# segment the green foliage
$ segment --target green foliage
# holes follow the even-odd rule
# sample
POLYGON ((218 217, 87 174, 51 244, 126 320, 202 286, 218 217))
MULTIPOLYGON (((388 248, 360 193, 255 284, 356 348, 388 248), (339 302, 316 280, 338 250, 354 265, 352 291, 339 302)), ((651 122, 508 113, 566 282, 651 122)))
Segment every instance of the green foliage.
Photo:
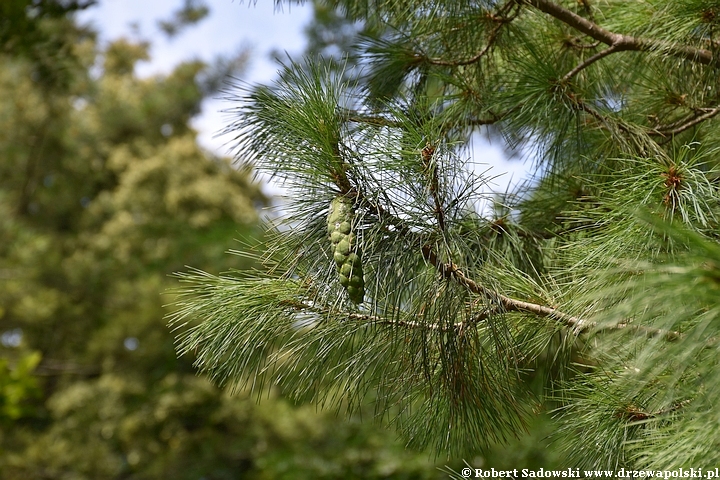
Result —
POLYGON ((209 14, 209 8, 202 1, 194 0, 184 0, 184 4, 181 8, 174 12, 171 19, 158 22, 159 27, 169 37, 173 37, 186 27, 199 22, 209 14))
MULTIPOLYGON (((236 135, 238 158, 281 180, 289 192, 283 216, 265 238, 266 251, 255 271, 218 277, 197 272, 182 276, 188 283, 172 319, 178 326, 201 320, 180 337, 182 352, 198 351, 197 365, 225 383, 279 388, 290 395, 352 410, 371 398, 379 416, 396 425, 412 445, 430 445, 439 455, 489 453, 548 411, 555 413, 554 443, 565 451, 565 466, 611 469, 671 468, 717 464, 720 441, 717 428, 717 287, 719 115, 716 4, 697 1, 609 2, 550 0, 457 2, 447 1, 374 2, 342 0, 318 3, 317 11, 328 24, 343 25, 350 38, 361 29, 369 34, 351 51, 345 70, 336 58, 289 61, 275 85, 244 88, 234 97, 236 119, 227 129, 236 135), (472 160, 471 138, 481 128, 504 140, 505 149, 530 158, 537 168, 536 179, 492 199, 485 191, 491 174, 472 160), (335 254, 349 252, 340 235, 354 235, 349 245, 362 250, 364 301, 350 303, 338 285, 335 254), (342 221, 328 229, 327 220, 346 210, 352 205, 351 233, 338 232, 342 221)), ((343 35, 335 39, 314 28, 313 50, 347 44, 343 35)))
MULTIPOLYGON (((224 254, 237 238, 250 248, 257 248, 263 234, 256 209, 269 203, 247 170, 240 170, 200 148, 190 123, 219 68, 193 61, 181 64, 168 74, 139 79, 134 73, 136 62, 149 58, 149 44, 120 39, 100 49, 91 32, 82 32, 66 13, 80 2, 32 2, 40 10, 63 5, 69 9, 50 16, 22 8, 28 28, 39 30, 61 45, 40 60, 28 53, 29 44, 3 43, 0 62, 0 314, 0 478, 12 480, 133 478, 137 479, 336 478, 439 478, 425 453, 407 452, 381 429, 373 429, 356 418, 344 422, 311 406, 295 407, 277 390, 260 402, 246 390, 233 397, 194 372, 191 354, 178 360, 172 332, 166 327, 164 304, 178 299, 166 291, 176 283, 169 275, 189 264, 211 271, 244 270, 256 264, 255 259, 224 254), (64 75, 61 83, 42 80, 34 73, 45 66, 64 75)), ((2 28, 20 29, 23 24, 2 24, 2 28)))
POLYGON ((11 368, 7 359, 0 359, 0 422, 6 423, 32 413, 32 400, 40 395, 39 385, 36 378, 31 375, 41 359, 39 352, 32 352, 18 359, 15 365, 11 368))
POLYGON ((85 31, 68 21, 66 17, 70 14, 88 8, 97 3, 97 0, 4 0, 0 6, 0 52, 24 57, 30 60, 29 66, 34 81, 38 82, 49 88, 67 88, 72 81, 71 70, 78 65, 78 58, 73 50, 73 44, 79 37, 92 36, 91 32, 85 31))

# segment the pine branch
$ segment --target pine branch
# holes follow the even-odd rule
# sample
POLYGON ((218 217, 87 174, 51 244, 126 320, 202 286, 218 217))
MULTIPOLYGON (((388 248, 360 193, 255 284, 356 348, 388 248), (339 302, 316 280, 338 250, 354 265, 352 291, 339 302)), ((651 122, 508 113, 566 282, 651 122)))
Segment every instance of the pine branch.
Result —
POLYGON ((384 325, 384 326, 431 330, 442 332, 447 332, 460 327, 460 323, 447 327, 432 323, 426 323, 408 320, 393 320, 374 315, 364 314, 353 312, 343 312, 335 311, 326 306, 321 306, 299 301, 285 301, 280 304, 289 307, 295 310, 309 312, 321 315, 334 316, 338 316, 345 319, 374 325, 384 325))
MULTIPOLYGON (((470 120, 466 123, 470 126, 479 126, 492 125, 499 122, 509 113, 509 111, 498 115, 494 115, 493 118, 483 119, 476 119, 470 120)), ((516 108, 511 110, 513 111, 517 109, 516 108)))
POLYGON ((690 117, 666 126, 654 129, 647 134, 657 136, 670 136, 678 134, 699 124, 706 120, 710 119, 720 113, 720 106, 708 109, 702 109, 690 117))
MULTIPOLYGON (((390 119, 380 115, 372 115, 349 109, 341 109, 342 116, 345 121, 357 123, 361 123, 374 126, 383 127, 401 128, 404 124, 402 122, 390 119)), ((510 112, 506 112, 498 115, 495 115, 491 118, 482 118, 469 120, 465 123, 470 126, 480 126, 491 125, 499 122, 510 112)))
POLYGON ((372 115, 345 108, 339 108, 340 115, 345 121, 366 124, 381 127, 390 127, 399 128, 403 125, 400 121, 393 120, 383 116, 377 115, 372 115))
POLYGON ((704 49, 700 49, 685 45, 680 45, 658 40, 640 38, 608 31, 595 23, 549 0, 521 0, 543 12, 548 14, 569 26, 599 41, 615 48, 612 53, 616 51, 664 51, 673 56, 694 62, 708 65, 716 63, 712 52, 704 49))
POLYGON ((436 268, 443 277, 453 280, 475 294, 494 299, 502 306, 505 312, 523 312, 532 313, 541 317, 548 317, 559 321, 579 333, 593 326, 592 322, 587 322, 579 318, 562 312, 554 308, 514 299, 495 292, 469 278, 453 263, 443 263, 429 245, 424 245, 422 249, 423 258, 436 268))
POLYGON ((598 47, 602 42, 596 41, 590 44, 579 43, 579 38, 576 37, 567 42, 566 41, 566 45, 579 50, 588 49, 593 49, 598 47))
MULTIPOLYGON (((649 338, 661 337, 670 342, 673 342, 684 338, 683 334, 677 331, 656 328, 640 325, 633 324, 628 322, 622 322, 617 324, 600 328, 598 331, 611 330, 619 330, 628 329, 636 332, 649 338)), ((593 324, 588 326, 587 328, 598 326, 594 321, 593 324)))
POLYGON ((570 79, 589 66, 601 59, 615 52, 620 51, 616 45, 612 45, 606 49, 601 51, 590 57, 574 68, 570 71, 561 79, 560 83, 567 83, 570 79))
MULTIPOLYGON (((344 121, 364 124, 379 127, 402 128, 405 123, 380 115, 374 115, 361 112, 354 110, 339 107, 340 116, 344 121)), ((517 106, 505 112, 497 114, 491 113, 492 117, 484 118, 469 119, 462 122, 466 126, 471 127, 493 125, 503 120, 511 112, 517 110, 517 106)), ((448 124, 444 131, 450 129, 450 124, 448 124)))
MULTIPOLYGON (((585 332, 598 326, 597 322, 593 322, 564 313, 554 308, 515 299, 497 293, 481 285, 469 278, 455 265, 451 263, 441 263, 429 246, 424 246, 422 250, 424 258, 436 268, 446 278, 454 280, 476 294, 495 299, 498 303, 493 307, 485 309, 465 322, 458 322, 447 326, 434 323, 426 323, 408 320, 393 320, 374 315, 364 314, 353 312, 337 312, 326 306, 320 306, 306 302, 285 300, 280 304, 300 311, 306 311, 322 315, 334 315, 349 320, 371 324, 405 328, 430 330, 444 333, 453 331, 460 332, 478 324, 496 314, 516 312, 531 313, 540 317, 550 318, 558 321, 573 330, 574 334, 578 336, 585 332)), ((661 337, 668 341, 673 342, 685 338, 681 332, 632 324, 628 322, 600 328, 597 332, 628 329, 650 338, 661 337)))
POLYGON ((614 130, 611 126, 611 123, 619 130, 632 137, 632 133, 626 126, 619 122, 612 122, 610 119, 593 108, 573 94, 570 98, 577 110, 585 112, 594 118, 610 132, 613 134, 614 130))
MULTIPOLYGON (((453 263, 443 263, 428 244, 421 246, 421 252, 424 259, 436 268, 443 277, 455 281, 473 293, 495 300, 500 305, 501 309, 489 309, 474 317, 472 321, 467 324, 461 322, 454 325, 453 328, 464 329, 470 324, 474 325, 497 313, 523 312, 558 321, 579 335, 598 326, 597 322, 570 315, 552 307, 519 300, 500 294, 478 283, 465 275, 459 267, 453 263)), ((633 324, 626 322, 603 328, 601 330, 610 330, 631 329, 649 337, 662 337, 669 341, 680 340, 683 336, 680 332, 633 324)), ((380 217, 392 224, 400 233, 411 234, 410 228, 400 219, 391 214, 381 206, 364 199, 364 203, 380 217)), ((437 326, 431 328, 446 331, 437 326)))
MULTIPOLYGON (((499 302, 505 312, 525 312, 532 313, 541 317, 548 317, 561 321, 567 326, 573 328, 578 334, 594 326, 594 323, 585 321, 581 319, 559 311, 554 308, 514 299, 495 292, 469 278, 453 263, 443 263, 428 244, 421 246, 422 257, 437 269, 444 278, 452 279, 476 294, 495 299, 499 302)), ((412 232, 403 221, 391 214, 381 206, 364 199, 364 203, 370 207, 378 216, 384 218, 402 233, 408 234, 412 232)), ((487 318, 489 313, 476 318, 475 323, 487 318)))
MULTIPOLYGON (((476 294, 495 299, 502 307, 502 311, 506 313, 513 312, 522 312, 531 313, 537 316, 550 318, 558 321, 570 328, 578 335, 597 326, 598 323, 567 314, 555 308, 511 298, 493 291, 469 278, 453 263, 442 263, 429 246, 424 246, 422 250, 424 258, 435 267, 446 278, 453 279, 476 294)), ((631 329, 649 337, 661 337, 669 341, 675 341, 684 337, 680 332, 628 323, 621 323, 604 329, 608 330, 631 329)), ((472 322, 476 323, 485 319, 493 313, 498 312, 488 311, 477 316, 472 322)))
POLYGON ((490 16, 493 21, 497 22, 496 26, 492 29, 488 37, 486 46, 476 54, 469 58, 464 60, 444 60, 440 58, 424 58, 423 61, 429 64, 439 66, 463 66, 475 63, 484 57, 491 49, 498 37, 502 27, 513 21, 519 15, 519 8, 514 14, 509 17, 504 17, 512 7, 516 5, 515 0, 511 0, 500 8, 497 14, 490 16))
POLYGON ((634 405, 627 405, 616 412, 615 417, 622 418, 631 421, 642 421, 655 418, 672 413, 683 408, 693 401, 689 399, 687 399, 676 403, 668 407, 655 412, 644 412, 634 405))

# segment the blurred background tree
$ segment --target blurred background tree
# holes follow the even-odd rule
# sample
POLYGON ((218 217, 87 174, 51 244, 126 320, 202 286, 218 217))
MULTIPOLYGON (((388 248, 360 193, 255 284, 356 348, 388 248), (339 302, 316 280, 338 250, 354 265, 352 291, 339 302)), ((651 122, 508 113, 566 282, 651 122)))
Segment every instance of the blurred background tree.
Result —
MULTIPOLYGON (((213 272, 252 267, 248 258, 224 254, 238 237, 253 246, 263 234, 256 210, 269 201, 249 176, 197 146, 196 133, 189 125, 203 98, 217 89, 225 73, 238 70, 247 55, 210 65, 195 61, 183 63, 167 75, 140 79, 134 74, 136 62, 148 59, 149 43, 120 39, 100 50, 94 31, 77 23, 72 14, 98 3, 93 1, 5 0, 0 6, 0 470, 2 479, 49 479, 426 478, 444 478, 426 453, 407 451, 385 431, 353 418, 346 420, 308 406, 293 407, 275 390, 259 403, 247 391, 231 396, 194 372, 191 356, 178 359, 162 306, 174 298, 160 295, 177 282, 168 276, 187 265, 213 272)), ((161 25, 172 36, 203 17, 208 7, 201 2, 186 2, 161 25)))

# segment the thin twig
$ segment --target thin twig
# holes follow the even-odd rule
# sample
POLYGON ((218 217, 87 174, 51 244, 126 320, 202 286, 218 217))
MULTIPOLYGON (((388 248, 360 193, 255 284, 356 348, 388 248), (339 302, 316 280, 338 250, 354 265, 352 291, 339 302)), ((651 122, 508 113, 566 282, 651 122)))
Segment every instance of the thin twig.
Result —
POLYGON ((664 131, 671 130, 679 126, 684 124, 689 121, 695 119, 700 114, 705 113, 705 110, 701 111, 700 112, 696 110, 682 118, 669 124, 661 125, 656 122, 656 127, 648 134, 651 135, 662 136, 664 131))
POLYGON ((397 327, 432 330, 445 332, 457 328, 455 325, 443 326, 433 323, 428 323, 406 320, 391 320, 375 315, 335 311, 328 307, 324 306, 320 306, 300 301, 293 301, 283 300, 280 305, 292 308, 293 310, 310 312, 322 315, 333 315, 344 318, 348 320, 358 321, 373 325, 383 325, 397 327))
POLYGON ((602 42, 598 41, 588 44, 582 43, 581 38, 583 38, 579 36, 577 37, 573 37, 568 39, 563 42, 565 46, 575 49, 579 50, 588 49, 593 49, 598 47, 602 42))
POLYGON ((655 412, 644 412, 634 405, 628 405, 616 412, 615 416, 631 421, 643 421, 651 419, 674 412, 681 409, 690 404, 693 400, 687 399, 680 402, 676 403, 669 407, 655 412))
POLYGON ((603 115, 588 105, 579 98, 573 95, 570 98, 577 110, 587 113, 593 117, 610 132, 613 133, 613 129, 611 123, 619 130, 627 134, 632 135, 626 126, 619 122, 613 122, 607 117, 603 115))
MULTIPOLYGON (((578 336, 596 327, 597 323, 564 313, 554 308, 514 299, 494 292, 466 277, 456 265, 440 263, 430 250, 423 247, 424 257, 445 276, 453 279, 474 293, 494 299, 498 303, 480 312, 469 320, 446 325, 408 320, 393 320, 374 315, 335 311, 328 307, 311 304, 306 302, 283 300, 281 305, 300 311, 307 311, 321 315, 334 315, 349 320, 358 321, 372 325, 383 325, 393 327, 430 330, 438 332, 463 332, 469 327, 476 326, 493 315, 516 312, 532 313, 540 317, 549 318, 559 321, 573 331, 574 335, 578 336)), ((680 332, 627 323, 620 323, 615 325, 602 327, 598 331, 630 329, 640 333, 650 338, 655 337, 662 337, 668 341, 675 341, 685 337, 680 332)))
POLYGON ((515 0, 511 0, 505 4, 493 18, 498 23, 489 34, 486 46, 473 56, 464 60, 444 60, 440 58, 425 58, 424 62, 434 65, 441 66, 462 66, 469 65, 478 61, 485 56, 494 44, 503 26, 509 23, 517 17, 517 12, 512 16, 507 18, 502 16, 504 14, 515 4, 515 0))
POLYGON ((496 36, 500 29, 501 25, 497 25, 492 31, 487 45, 479 52, 475 55, 465 60, 444 60, 440 58, 429 58, 423 59, 426 63, 437 66, 465 66, 476 62, 486 55, 489 50, 493 45, 496 36))
POLYGON ((421 150, 421 155, 425 172, 429 175, 430 184, 429 188, 435 205, 435 214, 440 230, 445 232, 445 215, 442 203, 440 197, 438 171, 437 165, 434 160, 435 146, 428 144, 421 150))
MULTIPOLYGON (((604 325, 596 329, 597 332, 612 330, 631 330, 636 332, 649 338, 661 337, 670 342, 676 341, 681 339, 685 336, 677 331, 662 329, 635 324, 628 322, 623 322, 612 325, 604 325)), ((590 327, 597 327, 597 323, 594 322, 590 327)))
POLYGON ((560 83, 567 83, 570 79, 576 75, 581 71, 599 60, 613 53, 622 50, 616 45, 611 45, 610 47, 595 54, 585 60, 570 71, 561 79, 560 83))
POLYGON ((673 136, 693 127, 698 124, 715 116, 720 112, 720 106, 706 111, 701 115, 694 115, 684 123, 677 125, 678 121, 663 128, 657 128, 647 134, 649 135, 662 136, 673 136))
POLYGON ((666 415, 664 414, 672 413, 683 408, 691 403, 693 399, 685 399, 687 400, 680 401, 669 407, 658 411, 653 414, 655 416, 666 415))
MULTIPOLYGON (((341 108, 339 110, 344 121, 349 122, 360 123, 380 127, 403 128, 404 123, 400 121, 391 119, 381 115, 373 115, 360 112, 354 110, 341 108)), ((492 118, 485 118, 471 119, 461 123, 466 126, 480 126, 491 125, 499 122, 509 113, 518 108, 514 108, 498 115, 493 114, 492 118)))
POLYGON ((403 124, 397 120, 393 120, 383 116, 366 114, 354 110, 341 108, 339 110, 344 120, 350 122, 361 123, 383 127, 392 127, 397 128, 402 127, 403 124))
MULTIPOLYGON (((496 123, 503 119, 503 118, 508 112, 504 113, 493 117, 494 118, 482 119, 476 119, 470 120, 466 122, 468 126, 478 126, 491 125, 496 123)), ((516 111, 516 108, 511 109, 516 111)))
MULTIPOLYGON (((596 322, 591 321, 567 314, 555 308, 515 299, 495 292, 469 278, 453 263, 442 263, 430 248, 426 246, 422 248, 424 258, 435 267, 444 277, 453 279, 472 292, 496 300, 503 308, 503 312, 525 312, 534 314, 540 317, 545 317, 557 320, 573 330, 576 336, 597 326, 596 322)), ((661 336, 670 342, 682 338, 682 333, 640 325, 625 323, 616 325, 608 329, 621 329, 626 328, 635 330, 650 337, 661 336)), ((486 315, 481 314, 478 321, 486 318, 495 312, 489 311, 486 315)))

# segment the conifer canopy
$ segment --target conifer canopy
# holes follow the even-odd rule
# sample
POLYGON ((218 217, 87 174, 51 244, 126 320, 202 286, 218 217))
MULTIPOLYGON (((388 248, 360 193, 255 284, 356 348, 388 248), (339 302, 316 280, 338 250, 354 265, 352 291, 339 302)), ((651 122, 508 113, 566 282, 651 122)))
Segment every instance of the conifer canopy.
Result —
POLYGON ((720 463, 720 245, 718 173, 720 138, 719 2, 694 0, 417 0, 401 1, 344 0, 324 2, 363 31, 346 60, 314 56, 288 60, 278 82, 267 86, 239 86, 229 92, 237 157, 242 164, 275 177, 287 190, 280 218, 270 229, 261 269, 216 277, 198 272, 183 275, 187 288, 173 323, 202 320, 180 339, 181 352, 197 352, 197 365, 220 382, 262 389, 274 384, 297 399, 353 409, 367 400, 414 445, 430 445, 438 454, 467 455, 522 434, 531 417, 548 411, 557 419, 556 439, 571 467, 662 469, 711 466, 720 463), (504 192, 489 192, 493 177, 502 174, 483 165, 482 151, 471 148, 473 135, 488 134, 537 173, 533 180, 504 192), (351 203, 352 247, 363 252, 355 264, 347 247, 336 259, 342 239, 327 227, 337 198, 351 203), (362 271, 363 296, 343 287, 337 275, 348 262, 362 271))

